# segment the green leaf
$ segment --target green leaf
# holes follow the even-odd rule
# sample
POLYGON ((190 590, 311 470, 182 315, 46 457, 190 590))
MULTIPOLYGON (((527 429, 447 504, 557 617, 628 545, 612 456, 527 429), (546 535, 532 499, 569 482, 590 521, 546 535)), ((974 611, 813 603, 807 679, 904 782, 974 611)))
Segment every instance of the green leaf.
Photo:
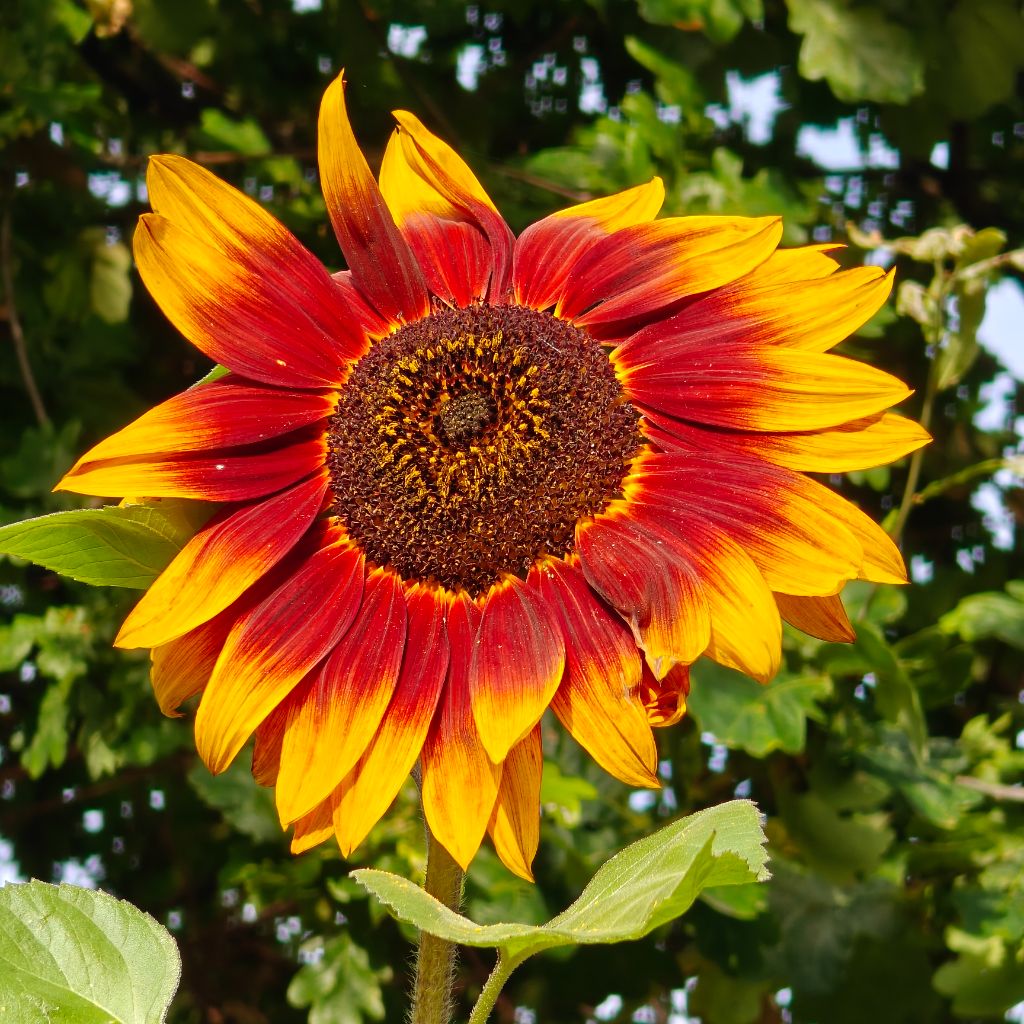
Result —
POLYGON ((767 879, 765 839, 756 805, 749 801, 733 801, 688 816, 627 847, 599 869, 578 899, 568 909, 544 925, 534 926, 506 923, 481 926, 447 908, 408 879, 373 869, 354 870, 350 875, 383 902, 397 918, 430 933, 464 945, 498 948, 508 960, 518 962, 542 950, 576 944, 612 943, 638 939, 685 912, 703 890, 718 886, 738 885, 767 879))
POLYGON ((904 103, 924 90, 924 58, 913 35, 880 10, 864 6, 855 6, 843 0, 786 0, 789 11, 789 25, 793 32, 803 36, 799 57, 799 71, 802 77, 812 80, 826 80, 837 98, 850 103, 868 100, 886 103, 904 103))
POLYGON ((639 7, 641 17, 654 24, 670 26, 686 30, 700 29, 711 39, 717 42, 727 42, 737 34, 746 20, 756 20, 764 17, 763 0, 640 0, 639 7))
POLYGON ((0 889, 0 1018, 18 1024, 156 1024, 164 1020, 180 976, 180 960, 173 939, 151 916, 109 895, 64 884, 56 886, 36 881, 8 885, 0 889))
POLYGON ((761 685, 740 674, 704 660, 694 668, 694 682, 687 706, 703 730, 712 733, 717 740, 729 747, 743 749, 756 757, 763 757, 775 749, 796 754, 805 748, 807 717, 819 718, 818 702, 831 696, 833 686, 828 678, 781 675, 768 685, 761 685))
POLYGON ((211 506, 202 502, 164 498, 144 504, 75 510, 51 514, 0 528, 0 554, 23 558, 76 580, 95 585, 145 589, 162 571, 210 514, 211 506))
POLYGON ((1024 601, 1008 594, 992 592, 983 592, 970 595, 962 600, 955 608, 939 618, 939 627, 945 633, 958 635, 967 642, 986 639, 997 639, 1024 651, 1024 601))
POLYGON ((236 760, 224 773, 213 776, 203 764, 197 762, 188 774, 188 782, 205 803, 221 812, 227 822, 237 830, 260 842, 281 842, 283 833, 274 805, 272 789, 260 786, 255 782, 247 765, 241 760, 236 760))
POLYGON ((1019 958, 1020 954, 995 937, 975 944, 977 948, 966 950, 953 961, 940 965, 933 978, 933 984, 939 992, 951 998, 953 1012, 960 1017, 1001 1017, 1012 1007, 1024 999, 1024 965, 1019 958))
POLYGON ((302 950, 309 961, 297 973, 288 987, 287 998, 291 1005, 299 1008, 310 1007, 308 1024, 360 1024, 367 1020, 383 1020, 385 1013, 381 983, 391 981, 391 968, 373 969, 367 952, 353 941, 349 934, 344 932, 326 941, 319 936, 303 944, 302 950))
POLYGON ((910 740, 916 753, 920 756, 924 749, 927 737, 927 728, 918 692, 902 664, 886 641, 882 631, 870 622, 861 622, 858 626, 855 647, 864 656, 876 675, 875 701, 879 710, 886 720, 902 728, 910 740))

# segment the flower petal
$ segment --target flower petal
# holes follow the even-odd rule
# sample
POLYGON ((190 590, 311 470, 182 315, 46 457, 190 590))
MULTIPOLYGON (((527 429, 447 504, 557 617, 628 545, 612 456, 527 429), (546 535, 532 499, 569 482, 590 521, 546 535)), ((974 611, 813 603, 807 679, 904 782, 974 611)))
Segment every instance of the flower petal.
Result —
POLYGON ((713 289, 734 281, 768 258, 778 244, 782 230, 780 218, 738 218, 701 216, 658 220, 623 228, 591 247, 575 265, 568 278, 565 300, 556 308, 557 315, 583 325, 598 326, 651 314, 685 297, 713 289))
POLYGON ((628 398, 637 404, 684 420, 741 431, 802 432, 831 427, 879 413, 913 394, 899 379, 873 367, 838 356, 767 345, 755 349, 741 342, 708 346, 703 339, 688 339, 686 353, 640 366, 632 363, 629 354, 611 354, 628 398))
POLYGON ((313 848, 329 838, 334 832, 330 801, 326 800, 295 821, 293 837, 290 847, 292 854, 298 854, 313 848))
POLYGON ((209 453, 165 452, 89 461, 82 460, 55 486, 53 490, 113 497, 144 495, 148 497, 176 497, 228 502, 253 500, 278 491, 295 483, 299 478, 323 469, 326 456, 326 442, 321 429, 305 428, 267 450, 250 446, 219 450, 209 453))
POLYGON ((403 187, 407 187, 412 176, 418 177, 420 183, 413 198, 403 200, 394 196, 402 212, 396 218, 400 223, 412 204, 430 196, 430 211, 436 215, 440 213, 448 219, 461 220, 479 229, 489 243, 491 273, 486 296, 492 302, 504 301, 510 291, 511 261, 514 236, 472 171, 451 147, 427 130, 414 114, 399 110, 392 112, 399 125, 398 140, 408 172, 403 175, 403 187))
POLYGON ((367 578, 357 618, 324 666, 311 679, 308 692, 289 710, 281 753, 281 765, 276 787, 277 806, 283 824, 293 821, 327 798, 368 748, 396 688, 406 638, 407 614, 401 581, 389 571, 375 569, 367 578))
POLYGON ((662 450, 716 453, 726 459, 737 457, 758 457, 774 464, 798 471, 824 473, 840 473, 888 464, 927 444, 932 439, 927 431, 914 421, 892 413, 877 414, 816 431, 802 432, 755 433, 718 430, 684 422, 661 413, 646 411, 645 434, 662 450))
POLYGON ((859 541, 820 502, 817 488, 805 477, 758 460, 741 457, 727 463, 705 455, 654 455, 647 457, 630 477, 630 493, 639 501, 659 506, 651 514, 672 523, 673 528, 685 536, 695 519, 711 523, 735 540, 751 557, 772 590, 801 595, 831 594, 856 575, 864 557, 859 541))
POLYGON ((639 696, 642 662, 633 639, 621 620, 593 593, 579 569, 559 560, 544 563, 540 570, 540 589, 551 615, 563 634, 566 651, 565 675, 550 705, 565 728, 606 771, 629 785, 658 787, 656 746, 639 696))
POLYGON ((159 155, 150 158, 147 175, 147 189, 153 211, 224 254, 266 281, 283 303, 305 314, 349 361, 358 358, 366 348, 364 333, 347 313, 325 268, 280 222, 253 200, 194 162, 178 155, 159 155))
POLYGON ((667 548, 631 517, 621 514, 600 516, 576 527, 576 546, 587 581, 602 597, 625 617, 652 664, 667 667, 676 662, 691 663, 704 652, 710 641, 712 625, 699 577, 687 560, 679 558, 672 547, 667 548))
POLYGON ((418 758, 441 694, 448 668, 449 652, 446 623, 448 603, 440 591, 416 586, 406 593, 408 617, 407 638, 397 685, 377 732, 364 753, 334 791, 332 802, 335 832, 343 856, 347 857, 362 841, 393 801, 418 758))
POLYGON ((431 292, 446 302, 461 307, 486 296, 494 268, 494 259, 489 241, 475 220, 467 220, 465 212, 455 206, 418 173, 417 168, 409 162, 409 135, 396 130, 392 135, 385 152, 380 173, 381 191, 396 222, 419 262, 431 292))
POLYGON ((468 668, 479 624, 480 612, 468 597, 460 594, 452 603, 448 625, 451 654, 444 693, 421 753, 423 808, 431 833, 465 870, 480 847, 496 798, 503 767, 490 761, 479 737, 470 703, 468 668))
POLYGON ((369 338, 380 339, 389 333, 392 328, 390 322, 373 308, 369 300, 360 290, 354 279, 351 271, 345 270, 333 273, 332 278, 341 295, 341 300, 350 315, 359 324, 362 331, 369 338))
POLYGON ((72 475, 89 464, 104 460, 148 456, 158 453, 183 453, 257 443, 309 425, 330 415, 336 402, 335 392, 289 391, 254 384, 231 374, 218 380, 199 384, 154 407, 126 427, 97 444, 80 458, 68 475, 72 475))
POLYGON ((775 598, 782 618, 791 625, 809 635, 829 642, 852 642, 857 638, 838 594, 820 597, 800 597, 776 593, 775 598))
POLYGON ((710 294, 672 316, 643 328, 624 341, 617 353, 617 360, 628 366, 662 365, 674 359, 691 360, 697 351, 714 351, 721 347, 777 345, 814 352, 826 352, 859 328, 888 300, 894 276, 876 267, 863 267, 808 281, 792 281, 765 287, 756 282, 756 272, 710 294))
POLYGON ((357 611, 363 588, 364 562, 362 554, 335 528, 326 529, 320 547, 283 584, 236 623, 228 637, 206 689, 196 717, 196 744, 199 755, 214 774, 224 771, 260 723, 323 658, 331 652, 348 631, 357 611))
POLYGON ((688 665, 675 665, 659 680, 645 664, 641 689, 644 705, 650 725, 657 728, 664 728, 675 724, 684 717, 686 710, 686 702, 690 689, 690 671, 688 665))
POLYGON ((243 376, 268 384, 312 388, 336 385, 357 349, 343 333, 335 336, 313 321, 302 305, 288 301, 269 278, 262 275, 258 267, 238 262, 160 215, 143 214, 134 236, 133 247, 138 270, 151 295, 174 326, 207 356, 243 376))
POLYGON ((343 71, 328 87, 321 102, 318 127, 318 148, 321 182, 327 207, 337 238, 360 291, 369 298, 376 310, 394 324, 414 321, 428 314, 430 307, 428 291, 416 259, 397 228, 365 159, 356 141, 346 112, 343 71))
POLYGON ((538 310, 554 307, 564 299, 566 283, 575 264, 596 242, 621 229, 654 220, 664 200, 664 186, 661 178, 655 177, 649 182, 614 195, 593 200, 557 212, 529 226, 515 242, 512 274, 515 299, 519 303, 538 310))
POLYGON ((791 284, 826 277, 840 269, 839 263, 827 254, 843 246, 832 243, 788 249, 779 249, 742 279, 743 287, 765 287, 778 284, 791 284))
POLYGON ((537 724, 559 685, 565 663, 565 650, 563 638, 549 623, 550 613, 538 592, 536 574, 532 572, 526 583, 511 575, 493 588, 487 595, 469 669, 469 689, 473 713, 480 739, 492 761, 499 763, 505 759, 510 749, 537 724))
POLYGON ((500 785, 488 829, 500 859, 511 872, 531 883, 534 879, 531 868, 539 844, 540 830, 540 794, 543 766, 541 731, 538 724, 510 750, 503 767, 500 785))
POLYGON ((177 638, 216 616, 282 560, 307 531, 320 508, 328 485, 325 475, 319 475, 265 501, 219 513, 192 538, 148 590, 122 626, 114 645, 124 648, 155 647, 177 638))

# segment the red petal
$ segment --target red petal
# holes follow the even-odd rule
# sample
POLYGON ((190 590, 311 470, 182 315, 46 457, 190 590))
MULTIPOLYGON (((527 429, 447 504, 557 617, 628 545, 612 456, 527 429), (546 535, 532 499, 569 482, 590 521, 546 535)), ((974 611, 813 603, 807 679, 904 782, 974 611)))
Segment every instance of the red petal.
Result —
POLYGON ((301 483, 267 501, 221 512, 197 532, 148 590, 123 625, 114 643, 121 648, 155 647, 176 638, 210 619, 227 607, 288 554, 310 526, 321 506, 328 483, 323 475, 301 483))
POLYGON ((336 647, 354 619, 363 590, 364 563, 362 554, 335 528, 324 532, 323 546, 309 557, 286 582, 240 620, 231 631, 206 690, 196 718, 196 743, 198 752, 213 773, 223 772, 257 727, 305 675, 336 647))
POLYGON ((335 392, 287 391, 254 384, 231 374, 218 380, 197 385, 151 409, 129 425, 96 445, 78 461, 68 475, 73 475, 82 467, 101 460, 151 456, 157 453, 183 453, 257 443, 285 434, 328 417, 333 411, 337 396, 335 392))
POLYGON ((358 288, 351 271, 346 270, 335 273, 332 278, 341 293, 341 300, 351 317, 356 320, 366 337, 378 339, 383 337, 391 331, 391 324, 372 307, 369 300, 358 288))
POLYGON ((341 248, 361 292, 368 297, 377 311, 393 323, 411 322, 427 315, 430 309, 429 293, 416 260, 395 224, 373 176, 355 140, 346 110, 343 72, 328 87, 321 104, 318 128, 318 150, 322 185, 329 215, 341 248))
POLYGON ((532 574, 527 582, 511 577, 494 587, 486 598, 469 672, 469 687, 473 713, 480 739, 492 761, 499 763, 504 760, 512 746, 521 740, 541 718, 560 682, 565 662, 564 643, 560 634, 549 624, 550 612, 538 591, 536 574, 532 574))
POLYGON ((594 594, 578 569, 560 561, 545 563, 540 569, 541 593, 563 635, 567 654, 564 678, 550 705, 562 724, 605 770, 628 784, 657 787, 657 750, 639 695, 642 662, 633 639, 621 620, 594 594))
POLYGON ((396 688, 406 638, 407 612, 401 581, 390 572, 377 568, 368 577, 357 619, 322 669, 313 677, 309 691, 288 715, 276 792, 278 810, 283 823, 293 821, 327 798, 368 748, 396 688))
POLYGON ((326 456, 326 441, 321 428, 308 428, 287 439, 276 439, 268 452, 244 446, 202 454, 171 452, 87 461, 82 460, 55 486, 54 490, 113 497, 136 495, 191 498, 214 501, 246 501, 274 493, 323 468, 326 456))
MULTIPOLYGON (((336 385, 342 378, 344 369, 366 344, 356 324, 329 330, 312 320, 303 306, 291 302, 257 264, 242 264, 163 217, 148 213, 141 218, 132 242, 138 270, 151 295, 176 328, 207 356, 243 376, 269 384, 316 388, 336 385)), ((340 309, 335 321, 346 323, 340 309)))

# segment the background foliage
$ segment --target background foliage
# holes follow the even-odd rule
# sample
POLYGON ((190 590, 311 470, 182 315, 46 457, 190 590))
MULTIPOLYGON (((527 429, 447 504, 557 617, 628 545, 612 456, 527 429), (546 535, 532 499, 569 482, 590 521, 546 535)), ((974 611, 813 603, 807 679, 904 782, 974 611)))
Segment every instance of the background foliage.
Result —
MULTIPOLYGON (((1013 411, 1024 369, 1023 257, 1024 25, 1017 0, 441 0, 8 0, 0 6, 0 388, 0 514, 6 522, 74 506, 49 490, 76 452, 201 376, 208 366, 163 320, 134 274, 128 242, 144 203, 146 154, 183 151, 259 198, 333 268, 340 261, 317 187, 314 127, 320 91, 344 64, 355 127, 374 164, 391 129, 390 108, 408 107, 465 153, 516 230, 560 205, 664 175, 670 212, 784 212, 788 242, 851 241, 848 259, 898 263, 899 296, 844 349, 906 378, 918 389, 904 411, 927 419, 937 440, 919 459, 829 481, 899 533, 917 583, 908 589, 847 588, 858 643, 840 647, 786 634, 786 671, 766 689, 708 664, 697 666, 690 717, 661 736, 663 791, 638 795, 606 777, 565 738, 550 730, 537 887, 519 883, 485 850, 468 876, 468 915, 540 924, 568 903, 607 856, 664 821, 734 796, 752 796, 766 813, 774 878, 765 886, 725 890, 637 943, 549 952, 520 968, 497 1008, 501 1021, 703 1021, 708 1024, 982 1021, 1024 1017, 1024 708, 1024 557, 1015 541, 1023 515, 1021 422, 1013 411)), ((345 1023, 401 1019, 410 936, 345 875, 356 864, 416 875, 424 855, 414 796, 410 790, 349 864, 329 847, 292 859, 266 794, 251 783, 244 764, 215 780, 195 760, 188 723, 162 719, 149 693, 145 655, 113 653, 108 644, 139 583, 126 573, 120 589, 94 589, 13 557, 0 562, 0 875, 103 886, 167 923, 181 947, 184 980, 170 1017, 176 1024, 345 1023)), ((494 958, 468 949, 461 969, 466 1007, 494 958)))

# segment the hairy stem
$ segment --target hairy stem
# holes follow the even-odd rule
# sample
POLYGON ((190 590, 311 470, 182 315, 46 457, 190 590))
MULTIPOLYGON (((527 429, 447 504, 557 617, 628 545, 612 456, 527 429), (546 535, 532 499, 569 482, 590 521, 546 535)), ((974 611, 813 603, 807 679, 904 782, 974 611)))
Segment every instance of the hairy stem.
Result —
POLYGON ((497 963, 484 986, 469 1018, 469 1024, 485 1024, 506 982, 521 961, 513 958, 506 958, 504 954, 499 953, 497 963))
MULTIPOLYGON (((421 931, 419 940, 410 1024, 450 1024, 453 1005, 452 995, 456 949, 453 943, 421 931)), ((464 872, 431 834, 428 826, 427 833, 428 851, 425 890, 450 909, 457 911, 461 902, 464 872)))

